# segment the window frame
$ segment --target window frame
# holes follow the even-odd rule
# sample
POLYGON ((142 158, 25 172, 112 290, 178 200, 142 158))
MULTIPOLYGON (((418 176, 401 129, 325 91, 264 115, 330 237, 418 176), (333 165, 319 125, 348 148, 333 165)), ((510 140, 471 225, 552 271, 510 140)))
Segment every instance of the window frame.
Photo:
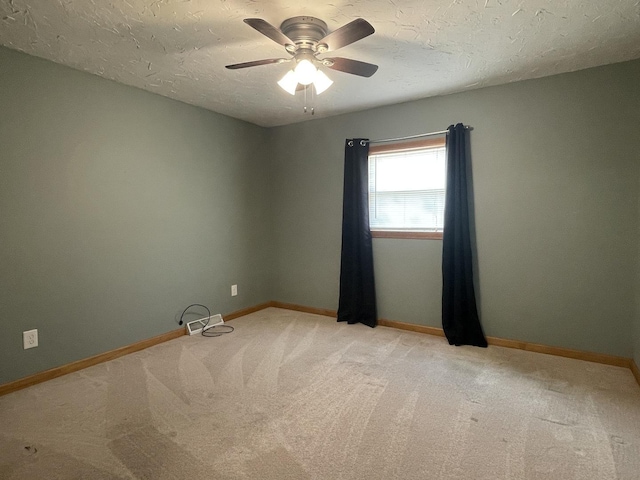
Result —
MULTIPOLYGON (((375 145, 370 145, 368 156, 384 153, 400 152, 407 151, 446 147, 446 133, 441 136, 425 138, 417 140, 407 141, 402 141, 391 143, 375 145)), ((404 230, 378 229, 370 228, 371 238, 402 239, 413 239, 442 240, 443 236, 443 231, 416 231, 404 230)), ((445 196, 446 194, 446 184, 445 186, 445 196)))

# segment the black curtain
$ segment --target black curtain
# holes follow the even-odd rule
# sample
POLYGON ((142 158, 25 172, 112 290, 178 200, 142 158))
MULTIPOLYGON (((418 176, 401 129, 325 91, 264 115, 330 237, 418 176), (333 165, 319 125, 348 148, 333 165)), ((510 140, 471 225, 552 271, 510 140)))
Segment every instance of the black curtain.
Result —
POLYGON ((377 315, 373 264, 372 241, 370 230, 368 202, 368 163, 369 141, 365 139, 349 139, 345 144, 343 217, 339 304, 337 320, 353 324, 359 322, 374 328, 377 323, 377 315))
POLYGON ((472 345, 482 347, 487 346, 478 315, 474 288, 469 217, 467 174, 468 167, 466 137, 467 133, 465 127, 460 123, 455 126, 451 125, 448 129, 446 144, 447 150, 447 171, 445 213, 443 240, 443 259, 442 268, 443 278, 442 319, 444 332, 451 345, 472 345))

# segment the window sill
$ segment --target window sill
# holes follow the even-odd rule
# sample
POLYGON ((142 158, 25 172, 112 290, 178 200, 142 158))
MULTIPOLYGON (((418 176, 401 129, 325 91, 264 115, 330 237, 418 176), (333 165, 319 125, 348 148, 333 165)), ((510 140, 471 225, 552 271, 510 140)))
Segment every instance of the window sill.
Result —
POLYGON ((403 239, 419 239, 438 240, 442 240, 443 236, 443 232, 428 232, 406 231, 392 231, 372 230, 371 232, 372 238, 380 238, 403 239))

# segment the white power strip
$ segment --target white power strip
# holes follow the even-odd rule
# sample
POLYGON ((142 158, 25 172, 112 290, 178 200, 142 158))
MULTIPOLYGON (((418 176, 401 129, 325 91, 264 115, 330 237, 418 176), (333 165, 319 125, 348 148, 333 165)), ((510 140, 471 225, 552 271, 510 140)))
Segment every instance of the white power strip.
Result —
POLYGON ((197 320, 191 321, 186 324, 187 330, 189 335, 193 335, 201 333, 203 330, 205 331, 212 327, 225 324, 221 314, 217 314, 212 316, 202 318, 197 320))

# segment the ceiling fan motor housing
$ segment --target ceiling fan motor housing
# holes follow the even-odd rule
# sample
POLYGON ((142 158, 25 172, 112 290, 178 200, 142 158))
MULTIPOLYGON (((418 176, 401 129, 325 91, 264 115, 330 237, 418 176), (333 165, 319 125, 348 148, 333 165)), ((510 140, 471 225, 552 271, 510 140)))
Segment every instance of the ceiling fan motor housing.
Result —
POLYGON ((300 49, 309 49, 316 52, 317 43, 327 35, 327 24, 323 21, 317 18, 309 16, 299 16, 287 19, 281 24, 280 29, 283 33, 295 43, 295 47, 292 53, 300 49))

